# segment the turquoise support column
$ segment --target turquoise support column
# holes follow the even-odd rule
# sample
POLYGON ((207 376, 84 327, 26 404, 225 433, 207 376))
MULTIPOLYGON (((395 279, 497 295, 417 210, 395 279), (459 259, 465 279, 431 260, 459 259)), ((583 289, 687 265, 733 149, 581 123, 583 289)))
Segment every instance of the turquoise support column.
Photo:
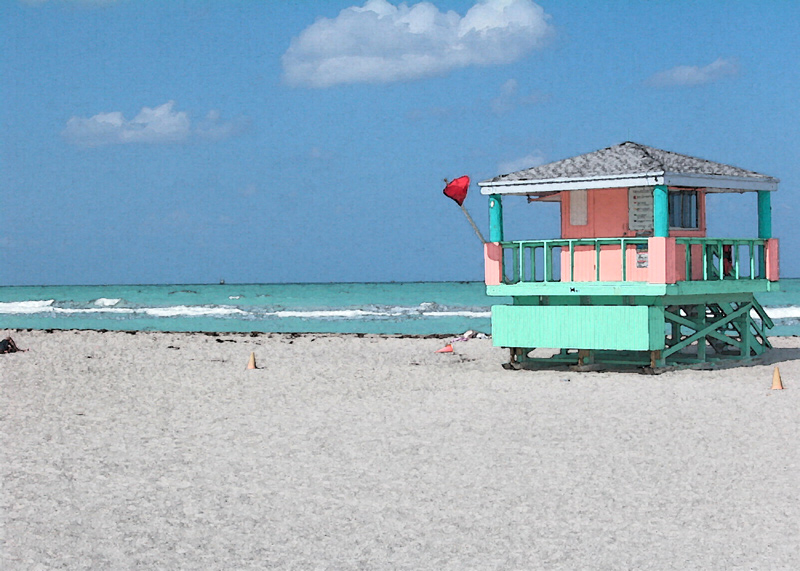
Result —
POLYGON ((669 237, 669 215, 668 190, 666 185, 658 185, 654 187, 654 199, 653 203, 654 215, 654 237, 669 237))
POLYGON ((768 239, 772 238, 771 196, 771 191, 758 191, 758 237, 762 239, 768 239))
POLYGON ((502 242, 504 238, 503 235, 503 225, 502 202, 500 195, 490 195, 489 204, 489 215, 490 231, 489 242, 502 242))

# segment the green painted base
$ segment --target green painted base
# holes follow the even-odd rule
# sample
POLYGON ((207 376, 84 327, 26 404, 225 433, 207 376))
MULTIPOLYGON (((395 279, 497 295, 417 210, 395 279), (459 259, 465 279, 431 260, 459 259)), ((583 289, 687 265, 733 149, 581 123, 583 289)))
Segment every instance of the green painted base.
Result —
POLYGON ((515 298, 515 305, 492 307, 492 332, 494 345, 511 349, 510 368, 539 366, 546 364, 568 364, 583 367, 603 365, 648 367, 653 368, 696 366, 753 359, 771 348, 766 332, 774 325, 751 293, 721 296, 666 296, 644 299, 628 299, 628 304, 612 304, 610 299, 583 298, 580 305, 553 305, 558 299, 538 298, 535 305, 529 305, 530 298, 515 298), (532 353, 535 348, 547 348, 559 350, 551 357, 535 357, 532 353))

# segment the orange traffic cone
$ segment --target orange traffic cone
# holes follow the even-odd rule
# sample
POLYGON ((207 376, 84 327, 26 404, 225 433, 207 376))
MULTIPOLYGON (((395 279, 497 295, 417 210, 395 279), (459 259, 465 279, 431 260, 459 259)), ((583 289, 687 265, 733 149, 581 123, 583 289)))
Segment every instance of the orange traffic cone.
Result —
POLYGON ((782 379, 778 367, 775 367, 773 375, 772 387, 770 388, 773 390, 783 390, 784 388, 782 384, 782 379))
POLYGON ((436 351, 436 353, 450 353, 454 352, 452 344, 449 344, 444 347, 436 351))
POLYGON ((256 369, 258 368, 256 365, 255 360, 255 356, 254 352, 252 352, 248 362, 247 367, 248 370, 252 369, 256 369))

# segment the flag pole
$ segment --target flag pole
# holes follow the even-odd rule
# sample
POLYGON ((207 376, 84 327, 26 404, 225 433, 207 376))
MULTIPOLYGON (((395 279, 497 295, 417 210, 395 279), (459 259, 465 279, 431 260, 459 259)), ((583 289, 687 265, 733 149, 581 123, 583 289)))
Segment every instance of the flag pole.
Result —
POLYGON ((453 200, 459 205, 476 234, 484 245, 487 243, 477 226, 463 204, 468 192, 470 179, 466 175, 449 182, 445 177, 444 181, 446 186, 443 192, 445 195, 453 200))
POLYGON ((459 204, 460 207, 464 213, 472 227, 475 232, 483 244, 486 244, 486 241, 475 223, 463 204, 459 204))

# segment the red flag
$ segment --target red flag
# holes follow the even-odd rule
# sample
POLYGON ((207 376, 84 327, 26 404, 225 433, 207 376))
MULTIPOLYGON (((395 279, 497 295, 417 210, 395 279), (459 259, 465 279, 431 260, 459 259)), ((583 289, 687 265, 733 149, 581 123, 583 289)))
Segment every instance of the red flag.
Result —
POLYGON ((463 176, 453 180, 447 184, 443 192, 447 196, 452 199, 461 206, 466 198, 470 182, 470 178, 467 176, 463 176))

